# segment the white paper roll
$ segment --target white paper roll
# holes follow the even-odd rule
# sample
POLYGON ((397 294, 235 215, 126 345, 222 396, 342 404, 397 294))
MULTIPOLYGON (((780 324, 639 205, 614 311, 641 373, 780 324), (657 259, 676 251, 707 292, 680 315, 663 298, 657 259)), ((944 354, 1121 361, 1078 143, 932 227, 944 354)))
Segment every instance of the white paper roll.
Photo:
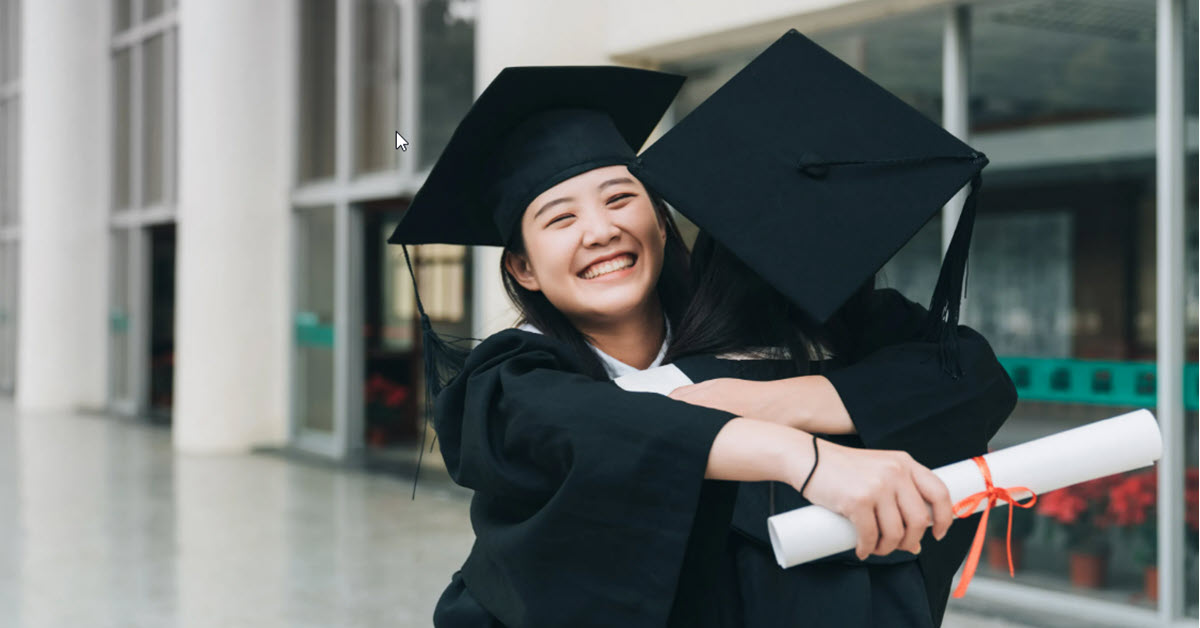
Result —
MULTIPOLYGON (((1162 445, 1161 433, 1152 412, 1142 409, 1048 436, 984 455, 995 487, 1006 488, 1023 486, 1039 494, 1086 481, 1151 465, 1161 457, 1162 445)), ((767 523, 777 563, 786 568, 854 548, 857 540, 855 529, 849 520, 821 506, 812 505, 769 517, 767 523)), ((969 459, 935 469, 934 473, 944 482, 954 503, 985 489, 985 484, 977 464, 969 459)), ((1028 491, 1013 491, 1013 497, 1021 502, 1030 495, 1028 491)), ((987 502, 986 498, 971 514, 983 510, 987 502)))

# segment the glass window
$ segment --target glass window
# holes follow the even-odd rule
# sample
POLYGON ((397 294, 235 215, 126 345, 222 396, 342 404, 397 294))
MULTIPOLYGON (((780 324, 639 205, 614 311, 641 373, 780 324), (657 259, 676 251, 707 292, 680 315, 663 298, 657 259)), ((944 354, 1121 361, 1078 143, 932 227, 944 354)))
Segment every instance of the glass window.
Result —
MULTIPOLYGON (((380 337, 380 345, 385 348, 400 351, 410 351, 414 344, 415 321, 417 314, 412 284, 401 246, 387 245, 387 239, 399 224, 399 219, 387 219, 383 224, 380 235, 381 265, 381 296, 379 318, 381 330, 380 337)), ((410 254, 416 258, 418 247, 411 247, 410 254)))
POLYGON ((10 196, 9 189, 11 179, 16 178, 11 175, 9 142, 11 142, 9 131, 10 126, 8 121, 9 113, 8 101, 0 99, 0 227, 9 225, 10 219, 10 196))
POLYGON ((296 378, 295 383, 298 424, 307 429, 329 433, 333 431, 333 396, 334 376, 333 371, 334 325, 334 254, 335 212, 331 206, 297 212, 299 247, 297 274, 297 309, 294 316, 295 332, 296 378))
POLYGON ((165 35, 157 35, 146 41, 143 51, 143 64, 144 74, 142 98, 142 159, 143 163, 142 184, 142 205, 147 206, 161 203, 164 199, 165 135, 165 61, 164 49, 165 35))
POLYGON ((130 270, 130 229, 119 229, 113 232, 112 242, 110 275, 111 279, 109 334, 110 340, 110 379, 112 390, 111 398, 115 400, 129 400, 132 395, 130 379, 130 345, 132 338, 130 331, 130 319, 132 311, 131 295, 129 286, 130 270))
POLYGON ((975 132, 1006 128, 1047 127, 1058 123, 1116 119, 1153 114, 1155 107, 1155 3, 1149 0, 1097 0, 1090 2, 1057 2, 1049 0, 1016 0, 974 6, 972 54, 972 121, 975 132))
POLYGON ((12 64, 10 73, 10 77, 16 79, 20 77, 21 55, 22 36, 21 32, 22 16, 22 7, 21 0, 11 0, 10 9, 11 25, 12 31, 9 40, 12 47, 9 57, 12 64))
POLYGON ((11 0, 0 0, 0 86, 7 82, 14 66, 9 58, 14 47, 10 41, 12 33, 15 29, 12 26, 13 18, 10 14, 12 10, 11 5, 11 0))
MULTIPOLYGON (((1155 68, 1154 3, 1149 0, 1066 3, 1043 0, 1014 0, 972 5, 971 143, 989 155, 973 242, 963 321, 987 337, 1016 384, 1021 401, 991 445, 1000 448, 1154 404, 1155 201, 1154 80, 1155 68)), ((1154 607, 1144 573, 1157 550, 1145 522, 1155 517, 1154 503, 1132 510, 1127 502, 1148 490, 1146 476, 1131 473, 1041 495, 1033 512, 1018 511, 1023 554, 1016 578, 1035 586, 1154 607)))
POLYGON ((400 76, 399 49, 400 18, 398 5, 393 0, 358 0, 357 7, 355 54, 355 104, 358 114, 354 117, 355 139, 355 173, 394 169, 398 159, 393 140, 398 124, 398 95, 400 76))
POLYGON ((113 130, 114 161, 112 187, 113 205, 116 210, 126 209, 132 204, 131 187, 132 159, 131 149, 132 115, 131 111, 132 97, 132 49, 127 48, 119 51, 114 55, 113 91, 114 95, 113 130))
POLYGON ((336 3, 325 0, 303 0, 301 4, 300 25, 300 91, 299 180, 304 181, 333 177, 335 172, 336 92, 336 3))
POLYGON ((132 0, 113 0, 114 14, 113 22, 114 26, 114 32, 118 33, 127 29, 132 25, 132 0))
POLYGON ((143 0, 143 20, 148 20, 157 16, 163 13, 165 6, 164 0, 143 0))
POLYGON ((417 148, 421 168, 430 167, 441 153, 458 123, 466 113, 473 101, 474 87, 474 52, 476 0, 422 0, 420 4, 421 17, 420 48, 420 84, 418 89, 421 132, 420 144, 417 148))
POLYGON ((465 280, 466 247, 454 245, 429 244, 415 247, 416 253, 414 261, 418 284, 424 308, 431 321, 451 323, 463 322, 465 311, 465 280))
POLYGON ((944 11, 917 13, 860 25, 847 29, 813 34, 814 41, 939 124, 942 122, 942 43, 945 20, 944 11))
POLYGON ((169 148, 169 152, 166 156, 167 162, 167 178, 166 193, 168 202, 175 202, 178 197, 178 127, 179 123, 178 110, 179 94, 178 90, 179 80, 179 38, 177 29, 172 29, 167 35, 167 41, 171 65, 168 69, 166 77, 167 87, 166 97, 167 101, 167 112, 165 133, 168 139, 165 146, 169 148))
POLYGON ((0 214, 0 225, 15 226, 20 224, 20 141, 19 130, 20 132, 21 101, 17 97, 7 101, 6 114, 0 116, 0 124, 6 125, 5 140, 0 141, 0 152, 7 154, 0 156, 0 160, 6 163, 0 167, 3 171, 3 187, 0 191, 0 202, 5 208, 0 214))
POLYGON ((20 15, 20 4, 18 0, 0 0, 0 85, 18 78, 19 68, 19 55, 20 43, 19 39, 20 15))
POLYGON ((16 242, 0 243, 0 392, 10 394, 14 392, 16 372, 15 365, 17 333, 17 307, 16 298, 19 293, 17 285, 18 277, 17 263, 19 258, 18 251, 19 246, 16 242))

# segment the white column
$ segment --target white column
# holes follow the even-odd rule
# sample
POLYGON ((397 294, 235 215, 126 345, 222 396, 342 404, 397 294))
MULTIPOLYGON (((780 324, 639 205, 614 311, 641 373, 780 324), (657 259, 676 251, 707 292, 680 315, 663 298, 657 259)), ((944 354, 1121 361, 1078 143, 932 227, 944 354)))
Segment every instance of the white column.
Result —
POLYGON ((1184 427, 1182 380, 1185 334, 1184 309, 1185 274, 1184 265, 1184 127, 1183 116, 1184 0, 1160 0, 1157 4, 1156 105, 1157 152, 1156 263, 1157 416, 1167 450, 1159 464, 1158 511, 1159 620, 1164 623, 1183 617, 1184 593, 1183 579, 1184 427))
POLYGON ((294 143, 292 137, 295 102, 295 3, 284 0, 181 0, 180 13, 179 176, 175 398, 173 435, 177 450, 192 452, 234 452, 262 444, 281 444, 287 437, 286 412, 290 225, 288 195, 294 143))
POLYGON ((20 275, 17 405, 23 409, 102 408, 106 401, 105 340, 106 336, 109 148, 110 107, 108 37, 110 3, 69 0, 39 0, 22 4, 22 112, 20 145, 22 204, 22 229, 20 275))
MULTIPOLYGON (((969 142, 968 94, 970 61, 970 8, 964 5, 948 7, 944 30, 943 53, 943 127, 962 141, 969 142)), ((970 183, 947 202, 942 211, 942 253, 946 251, 956 228, 969 188, 970 183)))

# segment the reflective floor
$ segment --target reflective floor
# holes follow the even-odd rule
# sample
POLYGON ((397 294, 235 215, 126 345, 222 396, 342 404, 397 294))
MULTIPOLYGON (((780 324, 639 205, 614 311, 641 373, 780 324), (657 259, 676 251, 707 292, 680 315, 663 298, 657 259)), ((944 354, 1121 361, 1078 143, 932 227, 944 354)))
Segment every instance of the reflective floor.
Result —
MULTIPOLYGON (((273 455, 215 456, 173 455, 169 429, 100 416, 16 414, 10 401, 0 399, 0 627, 248 627, 428 627, 435 599, 466 555, 472 539, 464 494, 431 482, 422 484, 414 502, 409 479, 293 460, 273 455)), ((943 624, 949 628, 1020 628, 1024 625, 970 614, 956 607, 943 624)))

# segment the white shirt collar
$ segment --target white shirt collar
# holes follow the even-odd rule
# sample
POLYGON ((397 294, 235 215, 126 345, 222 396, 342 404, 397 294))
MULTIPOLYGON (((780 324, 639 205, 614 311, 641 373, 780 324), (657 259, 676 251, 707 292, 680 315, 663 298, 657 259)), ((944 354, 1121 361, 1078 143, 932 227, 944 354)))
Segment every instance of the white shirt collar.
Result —
MULTIPOLYGON (((600 359, 607 374, 613 379, 643 370, 622 362, 594 346, 589 345, 600 359)), ((666 320, 666 330, 663 342, 654 360, 648 368, 654 368, 660 366, 668 348, 672 335, 672 330, 669 320, 666 320)), ((540 330, 530 324, 526 323, 519 326, 518 329, 528 332, 542 334, 540 330)))

